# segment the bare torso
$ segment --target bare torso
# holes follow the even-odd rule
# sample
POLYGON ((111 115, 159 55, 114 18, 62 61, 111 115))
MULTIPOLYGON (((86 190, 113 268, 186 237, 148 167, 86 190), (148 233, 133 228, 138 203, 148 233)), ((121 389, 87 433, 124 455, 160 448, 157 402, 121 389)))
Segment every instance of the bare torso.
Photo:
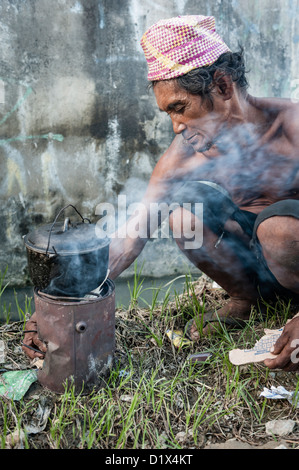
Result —
MULTIPOLYGON (((259 154, 256 165, 253 157, 249 156, 252 169, 247 163, 246 168, 240 168, 241 173, 246 171, 255 172, 257 181, 261 177, 261 182, 255 192, 249 187, 243 186, 236 191, 232 188, 231 194, 234 201, 240 208, 253 212, 258 213, 269 205, 279 200, 290 198, 299 200, 299 190, 298 177, 286 187, 285 181, 299 162, 299 107, 288 100, 280 99, 264 99, 249 97, 251 103, 265 119, 257 129, 256 149, 259 154), (271 163, 271 154, 277 157, 284 163, 280 163, 278 168, 275 160, 271 163), (261 163, 262 157, 267 167, 268 177, 261 163)), ((201 171, 212 161, 220 156, 217 143, 208 150, 201 153, 194 151, 191 145, 186 144, 181 134, 176 136, 170 147, 159 160, 152 174, 146 194, 146 199, 149 201, 162 199, 173 190, 171 189, 181 181, 195 180, 200 178, 201 171)), ((221 181, 222 175, 215 174, 215 179, 219 184, 224 183, 224 187, 230 191, 229 175, 226 176, 227 181, 221 181)), ((235 172, 239 171, 234 167, 235 172)))

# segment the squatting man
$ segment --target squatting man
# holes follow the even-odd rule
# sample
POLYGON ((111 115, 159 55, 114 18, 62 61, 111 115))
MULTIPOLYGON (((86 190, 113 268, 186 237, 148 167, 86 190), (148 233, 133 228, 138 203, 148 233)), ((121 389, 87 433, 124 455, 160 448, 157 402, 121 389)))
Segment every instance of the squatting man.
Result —
MULTIPOLYGON (((176 137, 155 166, 142 202, 144 209, 138 216, 138 223, 148 228, 148 207, 154 203, 180 203, 169 215, 169 224, 172 231, 183 235, 175 238, 180 249, 192 263, 222 287, 229 295, 229 301, 216 312, 206 312, 202 335, 213 333, 220 321, 229 326, 242 326, 249 317, 253 306, 261 306, 261 299, 270 300, 279 297, 298 302, 299 295, 299 106, 291 100, 253 97, 249 93, 242 49, 233 53, 217 33, 214 18, 197 15, 161 20, 148 29, 140 40, 148 66, 148 79, 153 90, 159 109, 169 115, 176 137), (199 247, 186 247, 185 242, 190 240, 196 226, 202 228, 202 242, 199 247), (203 223, 197 225, 197 215, 192 206, 197 203, 203 204, 203 223), (190 228, 190 234, 181 229, 182 224, 190 228), (189 211, 183 203, 191 203, 189 211)), ((120 233, 134 233, 137 218, 133 214, 112 240, 110 247, 110 278, 115 279, 138 257, 150 236, 136 237, 123 237, 120 233)), ((276 358, 265 361, 266 366, 291 371, 299 370, 298 360, 294 360, 294 352, 299 340, 299 317, 294 316, 286 325, 273 350, 276 358)), ((26 345, 37 346, 44 352, 45 347, 34 334, 27 334, 26 345)), ((195 317, 187 328, 193 341, 200 339, 195 317)), ((31 358, 39 354, 24 348, 31 358)))

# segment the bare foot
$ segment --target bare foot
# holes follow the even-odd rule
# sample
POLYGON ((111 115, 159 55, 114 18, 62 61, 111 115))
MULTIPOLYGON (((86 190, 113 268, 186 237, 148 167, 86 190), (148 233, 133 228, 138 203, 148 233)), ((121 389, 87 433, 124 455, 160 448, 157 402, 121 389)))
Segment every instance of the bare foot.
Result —
MULTIPOLYGON (((229 318, 243 320, 248 320, 250 316, 252 306, 257 302, 235 298, 231 298, 224 306, 215 312, 212 316, 215 320, 223 318, 229 318)), ((203 328, 201 334, 199 333, 197 325, 202 321, 200 317, 196 320, 195 318, 189 331, 189 335, 193 341, 199 341, 200 336, 214 333, 219 330, 219 323, 216 322, 212 324, 212 323, 203 328)))

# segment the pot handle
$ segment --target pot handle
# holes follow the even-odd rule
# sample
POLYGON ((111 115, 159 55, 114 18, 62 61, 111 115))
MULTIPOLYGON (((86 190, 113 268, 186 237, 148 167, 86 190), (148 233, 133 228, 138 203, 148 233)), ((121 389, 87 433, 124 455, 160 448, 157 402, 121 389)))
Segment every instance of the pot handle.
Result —
MULTIPOLYGON (((71 204, 68 204, 59 211, 54 220, 50 229, 49 234, 48 243, 46 251, 46 256, 48 253, 48 252, 50 244, 50 239, 53 228, 57 220, 63 211, 69 207, 72 207, 77 213, 81 218, 83 222, 86 220, 90 223, 92 222, 87 218, 84 218, 76 208, 76 207, 71 204)), ((55 250, 53 246, 54 252, 55 250)))

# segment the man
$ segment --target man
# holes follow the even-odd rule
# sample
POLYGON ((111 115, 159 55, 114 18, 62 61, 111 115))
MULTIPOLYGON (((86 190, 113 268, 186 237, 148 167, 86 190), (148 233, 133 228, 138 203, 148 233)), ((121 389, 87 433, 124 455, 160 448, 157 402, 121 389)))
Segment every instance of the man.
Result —
MULTIPOLYGON (((214 17, 184 16, 159 21, 144 34, 141 42, 149 68, 148 78, 151 83, 159 109, 169 114, 176 137, 155 167, 142 203, 144 208, 138 219, 139 224, 149 228, 149 209, 152 203, 179 202, 180 206, 171 212, 169 220, 173 232, 182 234, 176 240, 181 250, 198 268, 221 286, 230 296, 228 303, 219 310, 205 316, 203 334, 213 331, 213 321, 222 321, 228 325, 239 325, 250 316, 252 306, 256 306, 260 298, 274 298, 279 295, 297 300, 299 296, 299 239, 297 235, 299 224, 299 181, 297 175, 299 160, 299 107, 287 100, 254 98, 247 93, 247 83, 242 52, 233 54, 216 32, 214 17), (204 235, 201 247, 186 249, 186 243, 199 226, 204 235), (184 203, 203 203, 203 224, 199 224, 197 213, 184 208, 184 203)), ((110 252, 110 276, 113 280, 136 259, 150 236, 132 237, 123 235, 134 231, 136 219, 133 215, 112 240, 110 252)), ((299 318, 293 318, 286 326, 273 351, 278 357, 264 362, 269 367, 292 371, 298 369, 298 362, 291 359, 299 338, 299 318)), ((193 340, 199 339, 195 320, 189 330, 193 340)), ((28 344, 33 344, 35 340, 28 339, 28 344)), ((156 227, 150 227, 151 234, 156 227)))
MULTIPOLYGON (((143 202, 148 209, 152 202, 167 201, 203 202, 204 223, 202 248, 184 250, 184 243, 190 236, 184 231, 185 238, 175 239, 185 255, 202 271, 224 288, 230 296, 228 304, 208 317, 209 321, 220 318, 232 324, 248 319, 253 306, 263 293, 263 298, 275 298, 276 294, 296 299, 299 293, 299 191, 299 182, 296 178, 299 160, 299 107, 287 100, 254 98, 246 92, 247 83, 242 53, 232 53, 216 32, 214 17, 185 16, 159 21, 145 33, 141 42, 149 67, 148 78, 151 82, 159 109, 169 114, 176 136, 172 144, 158 162, 151 177, 143 202), (236 146, 229 145, 231 139, 235 139, 236 146), (247 178, 251 185, 244 186, 247 178)), ((110 255, 111 277, 116 277, 133 262, 145 245, 147 238, 116 238, 112 242, 110 255)), ((299 367, 289 359, 299 340, 299 318, 294 318, 286 327, 274 350, 278 358, 265 362, 268 367, 295 370, 299 367)), ((171 213, 170 224, 174 231, 186 219, 193 230, 196 225, 195 215, 182 208, 171 213)), ((190 333, 194 340, 200 338, 194 321, 190 333)), ((133 217, 127 222, 127 228, 135 223, 133 217)), ((207 324, 202 333, 210 331, 211 327, 207 324)))

